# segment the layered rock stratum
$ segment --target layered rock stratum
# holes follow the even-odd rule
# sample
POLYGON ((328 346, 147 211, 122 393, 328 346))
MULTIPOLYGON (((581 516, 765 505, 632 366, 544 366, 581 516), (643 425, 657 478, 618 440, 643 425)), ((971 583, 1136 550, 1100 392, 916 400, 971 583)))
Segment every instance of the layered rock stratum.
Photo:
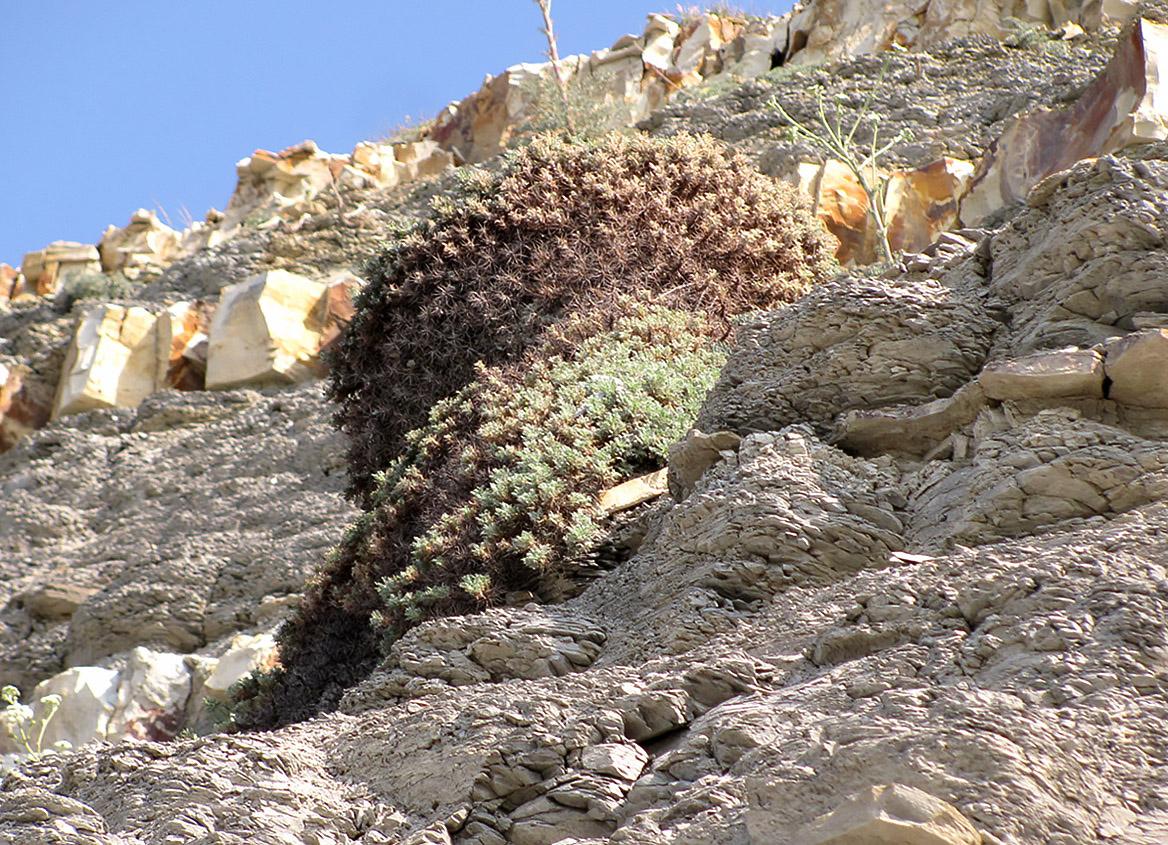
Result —
POLYGON ((726 87, 672 98, 648 84, 626 100, 644 132, 708 129, 779 177, 816 172, 809 194, 823 209, 828 165, 786 138, 766 100, 787 97, 795 117, 814 118, 806 86, 821 83, 856 102, 881 78, 877 109, 915 132, 885 163, 906 173, 946 157, 977 168, 969 183, 1004 185, 995 161, 1057 162, 1054 172, 1027 171, 975 221, 957 212, 891 267, 848 271, 792 304, 744 322, 691 433, 671 449, 668 493, 659 476, 636 497, 635 553, 563 604, 521 603, 419 624, 329 713, 273 732, 218 733, 214 712, 231 682, 275 659, 271 634, 357 511, 343 499, 345 446, 319 393, 319 355, 345 320, 356 273, 398 215, 418 215, 459 165, 488 160, 511 131, 486 104, 530 69, 512 70, 442 118, 432 139, 398 152, 362 147, 340 158, 306 145, 241 164, 239 200, 192 234, 165 238, 145 216, 95 250, 59 246, 30 261, 39 286, 0 314, 0 415, 0 683, 63 697, 45 740, 69 739, 76 750, 20 760, 11 741, 0 791, 0 841, 19 843, 558 843, 1131 843, 1168 842, 1168 332, 1168 145, 1127 129, 1168 123, 1148 112, 1159 25, 1151 13, 1117 30, 1111 7, 1029 9, 1046 28, 1027 45, 1004 17, 911 10, 860 35, 851 4, 811 5, 783 22, 729 29, 710 16, 686 26, 663 18, 586 66, 726 87), (205 390, 218 350, 248 336, 273 340, 261 374, 205 390), (65 305, 55 286, 99 267, 141 280, 130 298, 65 305), (1039 138, 1054 121, 1074 138, 1110 138, 1072 162, 1025 154, 1009 138, 1039 138), (128 371, 150 383, 125 402, 103 391, 128 371), (1065 124, 1087 97, 1107 105, 1107 119, 1065 124), (887 61, 853 53, 895 43, 912 48, 887 61), (1123 97, 1101 83, 1139 66, 1123 97), (111 371, 91 366, 98 349, 110 350, 111 371), (756 79, 730 83, 749 64, 756 79))

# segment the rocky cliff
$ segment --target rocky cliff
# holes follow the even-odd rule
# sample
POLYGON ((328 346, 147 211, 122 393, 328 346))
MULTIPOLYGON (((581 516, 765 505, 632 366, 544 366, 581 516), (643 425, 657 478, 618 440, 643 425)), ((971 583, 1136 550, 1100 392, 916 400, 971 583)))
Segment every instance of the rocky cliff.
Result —
POLYGON ((4 454, 0 456, 0 683, 19 686, 39 716, 53 693, 62 697, 42 744, 67 739, 77 750, 19 761, 15 742, 0 790, 0 840, 17 843, 318 842, 1033 843, 1168 842, 1168 572, 1165 568, 1168 482, 1168 149, 1156 86, 1163 35, 1157 14, 1115 7, 1027 7, 1028 29, 979 7, 890 10, 887 25, 861 28, 868 6, 815 3, 780 21, 652 18, 645 32, 571 65, 603 81, 645 133, 704 128, 802 188, 855 263, 869 258, 868 220, 833 163, 792 141, 768 100, 813 124, 815 86, 856 109, 880 79, 874 110, 914 135, 883 159, 917 238, 893 267, 844 273, 792 304, 744 322, 690 434, 670 449, 668 493, 657 481, 638 496, 636 554, 561 604, 519 603, 415 626, 333 712, 271 733, 218 734, 213 711, 233 681, 275 660, 271 635, 356 512, 343 498, 345 446, 319 393, 320 357, 348 318, 363 262, 401 217, 417 216, 460 167, 486 162, 523 126, 525 68, 513 68, 441 116, 426 139, 330 156, 309 145, 247 159, 227 212, 173 238, 145 214, 91 248, 57 245, 27 258, 0 324, 4 454), (106 286, 119 273, 129 296, 78 298, 77 276, 106 286))

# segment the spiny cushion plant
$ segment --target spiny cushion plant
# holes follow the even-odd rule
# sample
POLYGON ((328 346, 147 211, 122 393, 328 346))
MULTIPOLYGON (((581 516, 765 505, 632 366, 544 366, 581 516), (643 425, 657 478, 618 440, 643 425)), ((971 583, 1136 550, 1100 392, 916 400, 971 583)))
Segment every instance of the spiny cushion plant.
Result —
POLYGON ((729 335, 735 315, 788 301, 834 270, 830 239, 787 190, 706 139, 676 138, 665 141, 619 137, 579 144, 544 136, 510 157, 498 173, 476 172, 435 208, 433 219, 407 234, 372 262, 355 315, 333 358, 329 395, 340 404, 335 421, 349 435, 351 491, 365 510, 310 583, 302 605, 279 633, 282 669, 237 695, 237 722, 248 727, 294 722, 336 702, 344 689, 362 678, 378 661, 379 646, 421 619, 486 606, 522 589, 541 595, 600 534, 595 497, 605 486, 663 464, 668 443, 685 431, 717 368, 713 344, 729 335))
POLYGON ((403 449, 405 433, 423 424, 432 405, 471 381, 478 360, 489 366, 515 360, 535 342, 547 326, 573 312, 610 313, 616 296, 639 291, 653 292, 663 306, 700 312, 725 330, 732 315, 788 301, 833 271, 832 245, 819 224, 801 209, 787 186, 759 174, 743 157, 729 154, 709 138, 678 137, 665 140, 618 136, 580 143, 543 135, 509 156, 500 172, 467 169, 457 192, 436 202, 432 218, 404 236, 370 263, 356 314, 334 360, 327 393, 340 405, 335 420, 349 437, 350 492, 364 507, 370 505, 375 473, 385 470, 403 449))
POLYGON ((537 593, 552 588, 554 570, 585 558, 602 532, 598 493, 622 480, 664 465, 669 445, 685 432, 724 362, 724 351, 706 337, 709 328, 697 317, 654 306, 640 306, 606 332, 587 338, 568 358, 536 350, 529 367, 499 371, 482 369, 475 382, 433 408, 428 425, 408 434, 406 452, 379 480, 370 523, 341 547, 340 554, 351 558, 358 577, 374 578, 383 605, 373 614, 389 643, 410 625, 429 617, 472 610, 498 600, 507 590, 530 589, 537 593), (415 528, 413 516, 420 515, 425 531, 415 528), (434 489, 435 478, 443 479, 442 490, 434 489))

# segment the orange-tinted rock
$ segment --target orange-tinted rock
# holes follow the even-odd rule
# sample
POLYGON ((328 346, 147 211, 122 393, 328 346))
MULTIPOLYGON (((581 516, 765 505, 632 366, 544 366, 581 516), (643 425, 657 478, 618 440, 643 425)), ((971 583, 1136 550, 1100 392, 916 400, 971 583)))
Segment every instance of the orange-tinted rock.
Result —
MULTIPOLYGON (((321 328, 320 351, 323 352, 334 347, 351 319, 355 311, 352 300, 359 289, 364 285, 364 281, 353 275, 348 275, 329 284, 322 297, 320 305, 322 312, 320 320, 321 328)), ((324 367, 320 368, 323 375, 324 367)))
POLYGON ((874 232, 870 232, 867 197, 852 171, 840 161, 829 160, 823 167, 818 182, 815 204, 815 214, 839 241, 836 257, 842 263, 856 262, 862 264, 870 263, 875 260, 876 252, 874 232))
POLYGON ((10 448, 22 437, 47 424, 51 416, 51 405, 45 401, 39 401, 35 391, 25 382, 30 370, 26 367, 18 365, 13 367, 0 364, 0 453, 10 448))
POLYGON ((0 263, 0 304, 6 303, 17 296, 20 291, 22 276, 18 270, 5 263, 0 263))
POLYGON ((168 322, 160 337, 170 336, 170 342, 165 380, 166 386, 182 390, 200 390, 204 388, 206 364, 206 343, 213 309, 204 301, 179 302, 167 308, 159 318, 168 322))
POLYGON ((973 177, 968 195, 961 202, 960 218, 968 225, 975 224, 992 211, 1024 199, 1032 188, 1048 176, 1064 170, 1080 160, 1123 149, 1132 144, 1168 138, 1168 109, 1158 88, 1158 81, 1168 70, 1168 26, 1139 20, 1119 39, 1113 59, 1077 102, 1064 108, 1018 117, 989 148, 973 177))
POLYGON ((906 172, 895 172, 889 178, 885 193, 885 206, 888 223, 888 239, 893 251, 919 252, 935 240, 940 234, 953 228, 957 222, 959 200, 974 171, 973 163, 957 159, 943 158, 923 168, 906 172))

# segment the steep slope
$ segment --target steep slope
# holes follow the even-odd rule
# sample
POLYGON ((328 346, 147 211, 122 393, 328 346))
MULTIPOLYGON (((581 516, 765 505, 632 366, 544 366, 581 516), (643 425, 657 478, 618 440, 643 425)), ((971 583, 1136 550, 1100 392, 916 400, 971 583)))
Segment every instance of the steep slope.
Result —
POLYGON ((1002 229, 954 237, 881 279, 845 278, 787 309, 771 312, 745 333, 700 419, 736 429, 736 446, 710 451, 695 434, 676 449, 670 464, 681 485, 655 508, 640 553, 575 599, 553 608, 533 605, 427 622, 400 639, 379 671, 345 696, 340 712, 267 734, 84 749, 66 757, 47 757, 8 777, 0 794, 0 832, 19 842, 303 841, 424 842, 811 842, 861 823, 886 827, 881 843, 929 825, 935 842, 1160 843, 1168 830, 1165 687, 1168 604, 1164 534, 1168 463, 1162 351, 1133 364, 1129 351, 1168 336, 1168 310, 1149 302, 1135 282, 1165 254, 1168 225, 1168 149, 1144 148, 1138 160, 1107 157, 1081 164, 1034 195, 1030 206, 1002 229), (784 359, 759 360, 762 337, 781 338, 823 387, 808 420, 783 418, 807 396, 807 385, 786 379, 784 359), (1029 340, 1068 325, 1109 374, 1110 385, 1057 366, 1067 351, 1029 340), (865 324, 864 353, 856 354, 851 332, 830 330, 845 314, 865 324), (741 396, 775 395, 766 410, 739 422, 741 396), (1108 298, 1109 311, 1092 315, 1076 306, 1086 290, 1108 298), (860 458, 824 441, 864 444, 860 458), (1083 231, 1095 232, 1092 254, 1082 255, 1083 231), (880 382, 904 386, 874 395, 880 382))

